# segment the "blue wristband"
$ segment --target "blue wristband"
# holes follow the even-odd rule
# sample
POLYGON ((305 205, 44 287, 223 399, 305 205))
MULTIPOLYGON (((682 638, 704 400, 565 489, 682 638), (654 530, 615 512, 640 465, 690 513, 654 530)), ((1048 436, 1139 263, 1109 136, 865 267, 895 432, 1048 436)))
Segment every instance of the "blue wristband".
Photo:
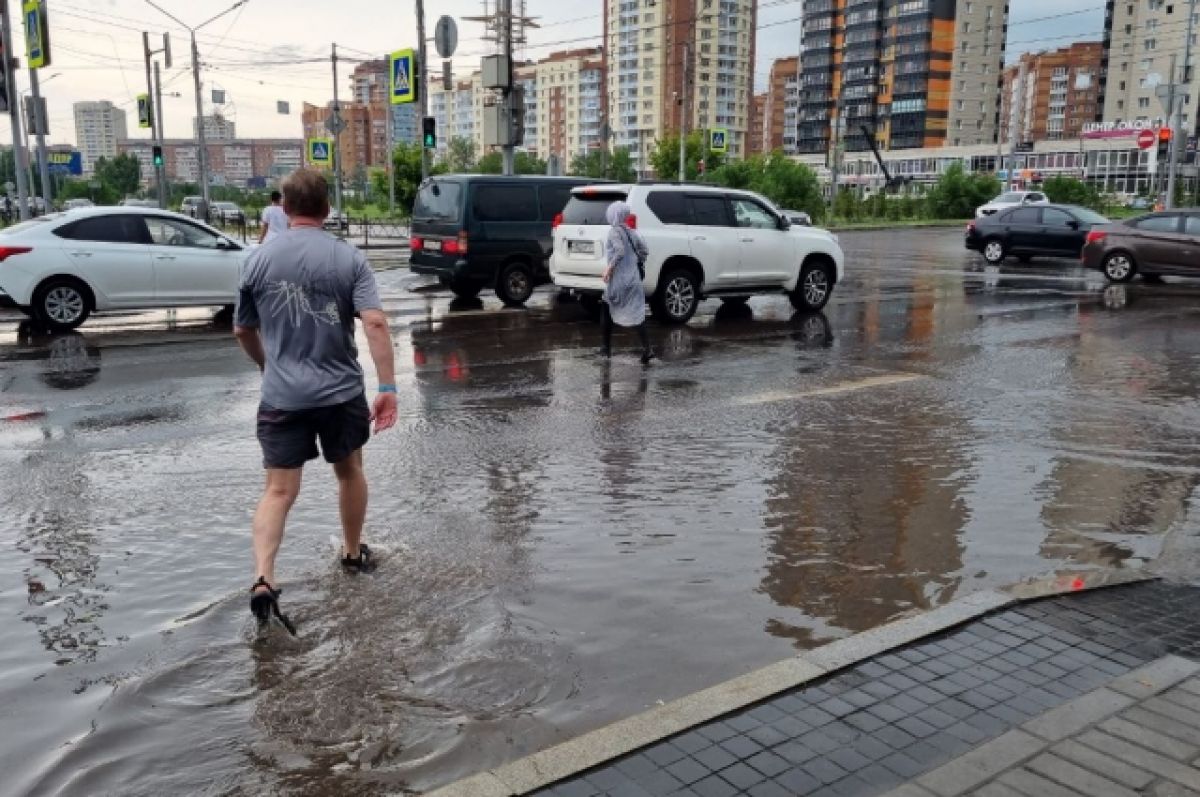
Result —
POLYGON ((397 393, 397 387, 393 384, 378 384, 378 393, 390 393, 394 394, 397 393))

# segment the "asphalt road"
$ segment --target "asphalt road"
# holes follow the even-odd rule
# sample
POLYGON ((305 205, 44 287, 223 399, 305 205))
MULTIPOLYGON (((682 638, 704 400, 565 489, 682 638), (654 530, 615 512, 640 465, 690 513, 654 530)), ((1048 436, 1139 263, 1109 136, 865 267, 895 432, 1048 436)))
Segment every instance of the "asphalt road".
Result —
POLYGON ((1067 261, 990 268, 962 249, 959 229, 844 234, 850 276, 824 314, 796 315, 782 297, 756 297, 745 312, 710 301, 686 328, 652 328, 661 360, 643 370, 631 334, 609 364, 597 358, 598 328, 579 307, 540 290, 526 310, 503 309, 493 297, 457 303, 389 260, 378 273, 396 338, 402 422, 367 449, 372 498, 367 537, 383 551, 377 573, 349 579, 333 563, 337 517, 332 476, 313 466, 293 515, 278 572, 300 636, 257 639, 245 605, 250 575, 248 523, 262 477, 253 431, 258 374, 208 311, 100 316, 75 336, 32 336, 13 315, 0 317, 0 736, 8 794, 306 793, 371 794, 440 784, 824 642, 969 592, 1069 569, 1149 568, 1186 581, 1196 576, 1194 503, 1200 445, 1200 286, 1188 282, 1110 287, 1067 261))

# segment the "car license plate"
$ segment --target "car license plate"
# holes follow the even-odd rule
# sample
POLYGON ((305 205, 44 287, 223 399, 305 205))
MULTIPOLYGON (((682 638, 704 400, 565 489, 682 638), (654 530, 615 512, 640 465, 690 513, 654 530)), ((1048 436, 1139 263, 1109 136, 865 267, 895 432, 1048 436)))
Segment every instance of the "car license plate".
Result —
POLYGON ((424 243, 424 249, 428 251, 441 251, 442 247, 442 242, 435 240, 426 240, 424 243))
POLYGON ((569 241, 568 247, 569 251, 581 254, 595 254, 595 246, 593 242, 589 241, 569 241))

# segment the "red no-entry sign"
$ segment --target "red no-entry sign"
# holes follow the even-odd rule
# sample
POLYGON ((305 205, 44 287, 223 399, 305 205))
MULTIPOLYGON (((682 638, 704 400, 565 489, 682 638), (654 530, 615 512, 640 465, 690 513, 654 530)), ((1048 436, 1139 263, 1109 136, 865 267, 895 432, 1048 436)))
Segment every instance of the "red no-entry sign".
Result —
POLYGON ((1151 148, 1157 142, 1157 137, 1154 131, 1150 129, 1144 129, 1139 132, 1137 139, 1137 144, 1140 149, 1145 150, 1151 148))

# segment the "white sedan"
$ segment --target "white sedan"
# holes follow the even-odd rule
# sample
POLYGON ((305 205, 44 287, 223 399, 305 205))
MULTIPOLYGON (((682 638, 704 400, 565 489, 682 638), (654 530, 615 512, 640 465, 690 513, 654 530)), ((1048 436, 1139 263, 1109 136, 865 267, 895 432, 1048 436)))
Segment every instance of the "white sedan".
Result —
POLYGON ((198 306, 227 306, 235 303, 239 273, 250 249, 208 226, 177 213, 138 207, 94 207, 47 215, 0 230, 0 307, 18 308, 52 330, 63 331, 81 326, 93 311, 198 306))
POLYGON ((1049 204, 1049 200, 1043 192, 1037 191, 1011 191, 1000 195, 976 209, 976 218, 981 218, 995 214, 1002 210, 1025 205, 1044 205, 1049 204))

